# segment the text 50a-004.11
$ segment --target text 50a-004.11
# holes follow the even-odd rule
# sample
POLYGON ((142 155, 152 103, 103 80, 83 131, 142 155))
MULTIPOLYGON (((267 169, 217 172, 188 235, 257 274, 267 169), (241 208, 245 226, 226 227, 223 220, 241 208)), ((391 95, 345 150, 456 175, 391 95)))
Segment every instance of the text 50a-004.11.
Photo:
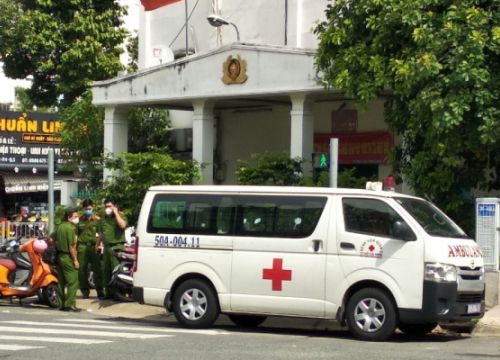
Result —
POLYGON ((195 248, 200 248, 200 242, 199 237, 192 237, 176 235, 177 236, 159 235, 155 235, 155 247, 172 247, 195 248))

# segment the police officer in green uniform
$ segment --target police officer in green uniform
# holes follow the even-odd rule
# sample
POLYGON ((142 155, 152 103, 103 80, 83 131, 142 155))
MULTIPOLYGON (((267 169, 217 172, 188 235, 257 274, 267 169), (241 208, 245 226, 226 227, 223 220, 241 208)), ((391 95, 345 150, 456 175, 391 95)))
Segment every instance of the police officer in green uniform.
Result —
POLYGON ((78 289, 78 275, 79 263, 77 257, 77 241, 76 226, 79 221, 78 213, 73 209, 70 208, 65 210, 65 220, 58 227, 54 235, 55 244, 58 256, 57 266, 59 281, 59 289, 58 294, 61 310, 68 311, 78 312, 81 310, 76 307, 76 293, 78 289), (67 293, 65 291, 67 286, 67 293))
POLYGON ((83 298, 88 298, 90 293, 89 278, 89 265, 92 265, 95 286, 99 299, 104 297, 102 282, 102 271, 100 255, 96 246, 96 236, 98 232, 98 225, 101 218, 93 213, 93 202, 89 199, 85 199, 82 204, 83 208, 83 214, 80 218, 78 226, 78 259, 80 266, 78 275, 80 288, 83 298))
POLYGON ((111 199, 106 199, 104 203, 105 209, 105 215, 100 221, 100 241, 102 241, 104 246, 103 259, 103 268, 104 266, 103 278, 106 298, 112 298, 113 296, 112 290, 109 286, 113 269, 119 264, 118 259, 113 255, 113 251, 125 250, 124 246, 125 240, 125 235, 124 231, 126 227, 126 220, 122 213, 118 211, 115 201, 111 199))

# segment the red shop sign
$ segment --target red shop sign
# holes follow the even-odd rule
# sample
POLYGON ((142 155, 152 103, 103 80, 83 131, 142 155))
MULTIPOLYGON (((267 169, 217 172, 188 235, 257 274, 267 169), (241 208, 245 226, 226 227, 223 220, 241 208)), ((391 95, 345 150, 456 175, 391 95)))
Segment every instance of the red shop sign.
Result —
POLYGON ((330 138, 339 138, 339 164, 386 163, 388 154, 394 145, 394 136, 391 132, 383 131, 377 132, 369 132, 349 134, 341 134, 319 133, 314 134, 314 152, 320 153, 324 152, 329 153, 329 148, 330 138))

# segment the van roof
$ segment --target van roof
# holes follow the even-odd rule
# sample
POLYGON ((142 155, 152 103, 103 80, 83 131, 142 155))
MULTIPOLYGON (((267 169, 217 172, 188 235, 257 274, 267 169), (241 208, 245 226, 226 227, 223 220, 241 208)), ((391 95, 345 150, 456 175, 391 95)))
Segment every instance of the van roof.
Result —
POLYGON ((248 194, 267 194, 271 193, 276 194, 340 194, 363 195, 374 195, 382 197, 406 197, 415 198, 415 197, 391 191, 376 191, 360 189, 344 188, 313 187, 291 186, 266 186, 244 185, 161 185, 150 187, 149 191, 158 192, 206 193, 235 193, 239 194, 243 193, 248 194))

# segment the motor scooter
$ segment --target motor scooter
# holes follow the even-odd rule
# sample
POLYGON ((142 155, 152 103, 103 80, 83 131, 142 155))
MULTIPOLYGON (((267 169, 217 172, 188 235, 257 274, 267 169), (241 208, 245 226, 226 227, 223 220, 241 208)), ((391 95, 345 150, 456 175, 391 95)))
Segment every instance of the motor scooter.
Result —
POLYGON ((42 254, 47 248, 47 239, 41 238, 30 238, 22 245, 20 239, 12 240, 6 245, 0 247, 0 252, 6 252, 8 256, 0 257, 0 298, 18 298, 21 300, 27 297, 36 296, 39 290, 41 290, 41 297, 44 303, 49 306, 55 308, 59 306, 57 294, 58 279, 53 273, 50 266, 43 261, 42 254), (25 252, 28 256, 29 260, 21 254, 25 252))
POLYGON ((134 243, 135 245, 135 230, 133 227, 127 229, 126 234, 125 251, 115 251, 113 254, 120 262, 113 270, 109 286, 113 289, 114 297, 118 300, 126 302, 131 302, 136 300, 132 297, 133 279, 133 274, 132 270, 136 257, 134 243))
POLYGON ((113 254, 120 262, 113 270, 110 282, 110 286, 113 290, 114 297, 119 301, 130 302, 135 301, 132 295, 133 282, 132 271, 133 265, 136 258, 135 254, 124 251, 120 251, 113 254))

